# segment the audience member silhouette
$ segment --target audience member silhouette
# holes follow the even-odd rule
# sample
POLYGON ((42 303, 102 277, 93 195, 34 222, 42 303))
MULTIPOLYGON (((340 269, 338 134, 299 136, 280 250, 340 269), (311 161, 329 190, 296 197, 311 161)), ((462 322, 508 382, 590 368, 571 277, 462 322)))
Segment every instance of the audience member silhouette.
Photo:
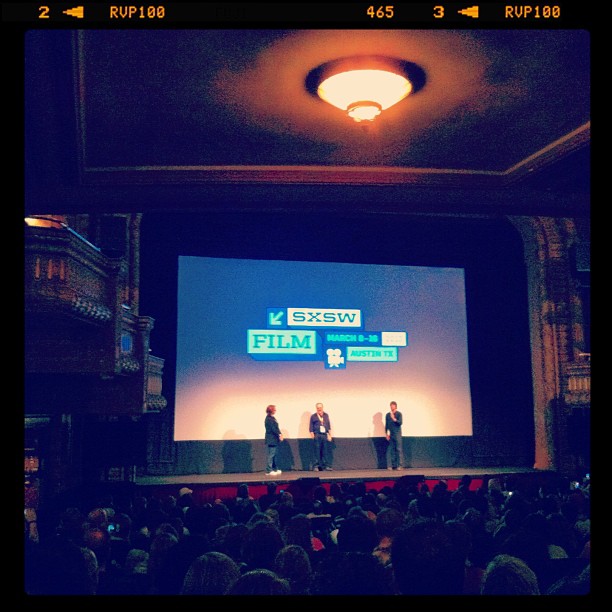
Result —
POLYGON ((221 552, 211 551, 197 557, 192 561, 185 575, 180 591, 180 595, 224 595, 241 575, 240 569, 237 563, 230 557, 221 552))
POLYGON ((146 509, 144 513, 144 525, 149 536, 153 537, 158 526, 162 523, 167 522, 169 518, 162 508, 161 500, 155 496, 148 499, 146 509))
MULTIPOLYGON (((251 527, 259 522, 272 523, 274 522, 269 514, 262 512, 258 511, 251 515, 246 522, 247 527, 251 527)), ((242 521, 240 521, 239 524, 246 524, 242 521)))
POLYGON ((292 595, 308 595, 312 594, 312 588, 314 577, 312 566, 310 560, 310 556, 302 546, 295 544, 288 544, 281 549, 277 554, 274 562, 273 569, 278 576, 285 579, 289 582, 292 595))
POLYGON ((212 543, 213 549, 229 556, 241 567, 243 566, 242 555, 242 545, 250 528, 243 524, 229 524, 219 527, 216 531, 212 543))
POLYGON ((348 516, 341 524, 338 530, 337 537, 337 542, 338 550, 345 552, 353 551, 366 553, 372 555, 379 540, 376 530, 376 524, 370 519, 361 510, 348 516))
POLYGON ((144 525, 144 517, 148 503, 148 499, 145 495, 140 493, 136 491, 131 500, 131 514, 133 521, 135 527, 140 528, 144 525))
POLYGON ((249 570, 238 578, 225 594, 230 595, 265 595, 269 596, 278 595, 291 595, 291 588, 288 581, 278 576, 274 571, 264 568, 249 570))
POLYGON ((500 595, 504 596, 515 595, 539 595, 540 591, 537 576, 527 564, 522 559, 509 555, 501 554, 495 556, 487 566, 483 577, 481 595, 500 595))
POLYGON ((161 595, 176 595, 180 593, 185 575, 191 564, 195 559, 211 550, 211 545, 208 538, 197 534, 193 535, 189 534, 179 538, 177 544, 169 548, 163 557, 160 566, 160 572, 157 581, 157 593, 161 595))
POLYGON ((83 546, 94 552, 96 559, 96 575, 95 580, 97 590, 104 590, 104 585, 107 579, 107 572, 109 571, 111 551, 111 544, 110 537, 108 530, 97 527, 89 527, 84 531, 83 538, 83 546))
POLYGON ((245 565, 242 571, 249 571, 255 569, 272 569, 276 555, 285 544, 281 531, 275 525, 270 522, 258 522, 249 528, 244 538, 241 551, 242 560, 245 565))
POLYGON ((87 522, 89 526, 98 528, 104 531, 108 531, 109 517, 107 509, 98 507, 91 510, 87 515, 87 522))
POLYGON ((114 517, 113 522, 113 529, 110 533, 110 545, 111 549, 110 556, 110 563, 116 567, 122 568, 125 562, 126 557, 129 551, 134 548, 132 540, 132 520, 129 514, 122 512, 117 512, 114 517))
POLYGON ((376 531, 378 538, 378 542, 372 552, 383 566, 389 565, 391 561, 391 548, 393 539, 398 529, 404 525, 404 516, 402 512, 395 508, 391 507, 382 508, 378 513, 375 524, 376 531))
POLYGON ((280 518, 278 510, 276 508, 270 507, 270 508, 265 509, 264 514, 269 517, 270 521, 274 524, 280 529, 281 528, 280 523, 280 518))
POLYGON ((318 565, 314 578, 313 595, 327 595, 350 596, 369 595, 373 596, 394 594, 389 573, 371 552, 363 552, 355 550, 342 551, 334 550, 324 557, 318 565))
POLYGON ((331 510, 332 504, 325 488, 323 485, 318 485, 313 488, 312 493, 312 498, 314 506, 315 512, 318 514, 330 514, 331 510))
POLYGON ((312 564, 315 565, 320 557, 318 554, 324 547, 321 541, 317 537, 315 545, 315 539, 312 532, 312 521, 307 515, 300 513, 289 518, 283 529, 283 536, 286 544, 292 544, 301 546, 307 553, 312 564))
POLYGON ((342 489, 340 483, 336 482, 332 482, 329 487, 329 494, 327 498, 328 502, 332 504, 342 501, 342 495, 343 497, 342 489))
MULTIPOLYGON (((193 505, 187 508, 184 515, 185 526, 189 532, 190 535, 205 538, 209 536, 209 527, 213 514, 213 507, 209 504, 203 505, 193 505)), ((227 513, 227 518, 220 524, 227 524, 229 521, 229 513, 227 513)))
POLYGON ((152 535, 154 537, 162 533, 167 533, 175 536, 178 541, 180 537, 179 533, 173 524, 169 521, 166 521, 159 524, 152 535))
POLYGON ((43 543, 37 552, 32 554, 26 561, 25 589, 27 594, 34 595, 95 595, 97 590, 97 561, 93 552, 68 539, 61 537, 55 537, 49 542, 43 543))
POLYGON ((538 577, 540 592, 545 592, 553 578, 550 574, 551 568, 546 529, 546 518, 538 512, 531 512, 523 519, 519 528, 516 532, 505 539, 497 549, 500 554, 505 554, 522 559, 538 577))
POLYGON ((187 508, 194 505, 195 501, 194 496, 194 492, 191 488, 187 487, 181 487, 178 492, 177 503, 177 507, 181 508, 183 514, 185 513, 187 508))
POLYGON ((433 487, 431 493, 431 499, 435 514, 440 520, 445 521, 455 518, 457 508, 451 503, 451 494, 448 489, 448 485, 446 481, 440 479, 433 487))
POLYGON ((101 595, 150 595, 150 583, 148 573, 148 565, 149 553, 143 549, 132 548, 127 554, 122 567, 117 567, 98 591, 101 595))
POLYGON ((279 498, 276 492, 277 488, 277 484, 274 482, 268 482, 267 485, 266 492, 259 497, 257 501, 260 510, 264 512, 279 498))
POLYGON ((590 569, 591 567, 589 562, 577 575, 569 574, 561 577, 548 588, 545 593, 547 595, 566 595, 570 596, 587 595, 591 594, 590 569))
POLYGON ((184 514, 182 507, 179 507, 177 498, 174 495, 168 494, 161 497, 161 508, 167 515, 171 519, 175 517, 183 518, 184 514))
POLYGON ((561 548, 562 552, 560 556, 575 557, 580 553, 577 534, 573 526, 560 511, 554 511, 546 515, 546 528, 549 546, 549 553, 552 546, 561 548))
POLYGON ((396 533, 392 544, 391 557, 396 591, 403 595, 462 595, 464 587, 465 565, 464 549, 458 546, 447 524, 427 519, 423 519, 401 528, 396 533))
POLYGON ((242 483, 237 488, 237 494, 229 507, 231 516, 236 523, 247 523, 250 517, 255 513, 260 511, 260 507, 249 493, 249 489, 247 483, 242 483))
POLYGON ((152 537, 149 554, 148 573, 150 581, 151 594, 160 594, 162 589, 161 587, 163 579, 163 562, 165 557, 170 549, 178 544, 178 538, 172 534, 163 531, 152 537))
MULTIPOLYGON (((468 565, 472 568, 479 568, 484 571, 488 563, 492 558, 496 551, 492 533, 492 526, 489 531, 485 517, 482 512, 475 507, 469 506, 461 516, 458 511, 458 519, 468 527, 470 534, 471 543, 468 555, 468 565)), ((478 570, 474 569, 477 574, 478 570)))
POLYGON ((207 519, 208 523, 207 532, 208 535, 213 535, 217 527, 226 524, 233 522, 229 505, 220 500, 215 500, 214 503, 206 508, 208 516, 207 519))
POLYGON ((289 518, 294 515, 300 513, 296 508, 294 504, 294 498, 291 492, 287 491, 282 491, 279 495, 277 500, 269 507, 276 509, 279 514, 279 521, 281 528, 285 525, 289 518))
POLYGON ((492 535, 495 546, 498 547, 510 536, 518 531, 523 519, 526 515, 522 509, 509 507, 509 508, 505 509, 496 527, 495 527, 492 535))

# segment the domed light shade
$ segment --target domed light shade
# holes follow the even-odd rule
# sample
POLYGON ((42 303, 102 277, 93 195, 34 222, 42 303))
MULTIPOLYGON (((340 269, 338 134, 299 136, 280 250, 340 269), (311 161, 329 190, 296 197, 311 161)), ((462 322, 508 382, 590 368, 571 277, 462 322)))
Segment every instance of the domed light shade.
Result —
POLYGON ((307 79, 307 88, 328 103, 344 111, 357 122, 371 122, 382 112, 408 96, 415 88, 411 78, 411 71, 420 89, 424 81, 422 70, 412 64, 391 58, 377 57, 347 58, 334 61, 313 70, 307 79))
POLYGON ((355 121, 371 121, 382 112, 409 95, 412 86, 406 77, 395 73, 382 70, 352 70, 330 76, 319 85, 317 92, 322 99, 336 107, 347 112, 355 121))

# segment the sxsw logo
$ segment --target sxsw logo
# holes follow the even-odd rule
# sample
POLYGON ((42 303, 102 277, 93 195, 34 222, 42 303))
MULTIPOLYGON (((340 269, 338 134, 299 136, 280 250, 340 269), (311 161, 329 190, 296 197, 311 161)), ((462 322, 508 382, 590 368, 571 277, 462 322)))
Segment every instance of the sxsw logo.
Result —
POLYGON ((266 314, 266 329, 247 329, 247 352, 253 359, 276 361, 306 361, 323 360, 327 369, 345 369, 348 362, 392 362, 398 360, 398 347, 408 346, 407 332, 403 331, 368 332, 363 330, 364 323, 361 310, 351 309, 280 307, 268 307, 266 314), (303 328, 329 328, 324 331, 303 328))
POLYGON ((361 310, 357 309, 334 309, 300 308, 267 308, 267 323, 269 328, 304 327, 341 327, 362 328, 362 319, 361 310))

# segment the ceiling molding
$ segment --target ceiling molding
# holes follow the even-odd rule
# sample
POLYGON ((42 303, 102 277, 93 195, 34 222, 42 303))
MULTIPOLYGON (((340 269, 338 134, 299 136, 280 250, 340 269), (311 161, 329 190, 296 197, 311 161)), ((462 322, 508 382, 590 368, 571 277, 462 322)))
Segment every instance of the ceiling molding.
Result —
POLYGON ((409 168, 399 167, 333 166, 239 166, 159 166, 99 168, 82 166, 81 171, 82 184, 98 185, 218 183, 235 184, 252 183, 280 184, 395 185, 454 187, 481 189, 486 188, 502 188, 515 183, 532 173, 550 166, 570 154, 590 144, 590 121, 584 125, 504 171, 477 171, 465 169, 409 168))

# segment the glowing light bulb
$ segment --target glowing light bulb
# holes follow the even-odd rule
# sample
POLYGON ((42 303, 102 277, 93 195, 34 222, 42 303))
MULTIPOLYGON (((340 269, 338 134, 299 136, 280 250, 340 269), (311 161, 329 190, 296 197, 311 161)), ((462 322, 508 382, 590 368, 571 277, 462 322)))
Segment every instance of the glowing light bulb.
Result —
POLYGON ((330 104, 344 111, 357 122, 366 121, 372 121, 383 111, 389 108, 409 95, 412 90, 412 86, 409 80, 403 75, 383 69, 360 69, 346 71, 331 75, 322 81, 316 90, 319 97, 330 104))

